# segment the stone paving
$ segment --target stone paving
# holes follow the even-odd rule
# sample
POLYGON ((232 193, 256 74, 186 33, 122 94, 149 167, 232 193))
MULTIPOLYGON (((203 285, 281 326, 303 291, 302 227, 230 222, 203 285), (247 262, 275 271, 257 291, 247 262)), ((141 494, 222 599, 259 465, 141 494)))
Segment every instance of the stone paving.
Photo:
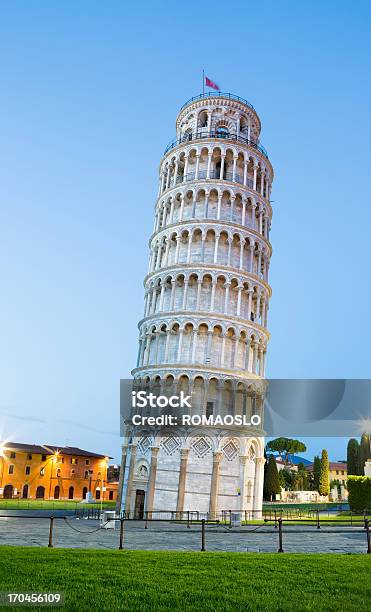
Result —
MULTIPOLYGON (((367 547, 366 534, 362 527, 323 527, 319 530, 312 526, 286 526, 283 530, 283 548, 285 552, 325 553, 366 553, 367 547)), ((142 521, 124 521, 124 548, 134 550, 168 550, 199 551, 201 544, 201 524, 193 525, 189 528, 184 524, 165 522, 149 522, 146 530, 142 521)), ((206 551, 268 552, 276 552, 278 548, 278 530, 271 526, 249 526, 230 529, 224 526, 206 525, 206 551)), ((114 529, 100 529, 99 521, 68 517, 67 520, 54 519, 53 543, 55 547, 101 549, 117 549, 119 544, 119 521, 114 529)), ((50 521, 46 519, 25 517, 21 518, 10 517, 0 518, 0 545, 38 546, 43 547, 48 545, 50 521)))

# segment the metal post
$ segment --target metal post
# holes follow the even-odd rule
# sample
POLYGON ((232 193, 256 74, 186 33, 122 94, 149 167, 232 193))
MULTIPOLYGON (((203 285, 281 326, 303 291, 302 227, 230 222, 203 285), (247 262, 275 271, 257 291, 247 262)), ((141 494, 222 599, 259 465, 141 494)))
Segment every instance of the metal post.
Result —
POLYGON ((279 535, 279 544, 278 553, 282 553, 284 552, 283 550, 282 531, 282 518, 280 518, 278 519, 279 535))
POLYGON ((190 512, 188 509, 187 514, 188 518, 187 519, 187 528, 190 528, 190 512))
POLYGON ((149 528, 148 527, 148 511, 146 511, 145 514, 146 515, 145 520, 145 529, 149 528))
POLYGON ((50 523, 49 536, 49 540, 48 547, 53 547, 53 533, 54 521, 54 517, 50 517, 50 523))
POLYGON ((120 518, 120 535, 119 550, 122 550, 123 548, 124 530, 124 519, 122 518, 120 518))
POLYGON ((202 519, 201 539, 201 550, 203 553, 206 549, 205 548, 205 519, 202 519))
POLYGON ((233 511, 229 510, 229 528, 232 528, 232 512, 233 511))
POLYGON ((370 531, 369 520, 365 518, 365 527, 367 539, 367 553, 370 554, 371 554, 371 540, 370 531))
POLYGON ((317 510, 317 529, 320 529, 320 521, 319 514, 319 510, 317 510))
POLYGON ((277 512, 278 511, 274 510, 274 528, 277 528, 277 512))

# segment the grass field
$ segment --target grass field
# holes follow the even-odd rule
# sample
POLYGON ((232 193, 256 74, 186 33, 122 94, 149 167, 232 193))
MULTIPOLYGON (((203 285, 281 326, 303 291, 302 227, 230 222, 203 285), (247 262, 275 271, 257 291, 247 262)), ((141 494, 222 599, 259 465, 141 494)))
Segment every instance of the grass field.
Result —
POLYGON ((161 610, 210 612, 219 611, 299 611, 369 610, 371 597, 370 574, 371 556, 276 554, 152 552, 137 551, 94 551, 0 547, 0 582, 2 591, 65 591, 65 610, 98 610, 157 611, 161 610))

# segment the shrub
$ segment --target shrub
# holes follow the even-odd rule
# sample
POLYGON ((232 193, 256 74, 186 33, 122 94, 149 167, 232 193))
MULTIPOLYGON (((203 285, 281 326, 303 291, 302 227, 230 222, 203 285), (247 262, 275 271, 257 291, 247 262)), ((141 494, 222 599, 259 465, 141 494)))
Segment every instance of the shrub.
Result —
POLYGON ((371 477, 361 476, 349 476, 347 480, 347 484, 349 495, 349 504, 352 511, 362 512, 364 510, 371 510, 371 477))

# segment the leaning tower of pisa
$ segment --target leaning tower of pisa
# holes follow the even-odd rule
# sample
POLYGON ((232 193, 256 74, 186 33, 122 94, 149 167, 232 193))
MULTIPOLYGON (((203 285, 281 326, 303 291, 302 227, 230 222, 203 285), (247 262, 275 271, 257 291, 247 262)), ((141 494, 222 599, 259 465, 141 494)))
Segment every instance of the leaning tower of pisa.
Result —
MULTIPOLYGON (((139 345, 137 367, 133 370, 134 384, 142 388, 150 387, 164 393, 170 387, 192 393, 198 414, 220 414, 245 415, 262 414, 266 353, 268 340, 267 317, 271 291, 268 280, 271 251, 269 236, 272 213, 270 198, 273 170, 267 154, 259 141, 261 126, 259 117, 251 104, 238 96, 227 93, 207 93, 192 98, 181 107, 176 120, 176 137, 167 147, 159 167, 159 184, 153 233, 149 240, 150 256, 148 273, 144 280, 145 298, 144 316, 139 323, 139 345)), ((248 511, 254 518, 261 512, 264 462, 264 433, 262 427, 224 427, 185 428, 179 432, 128 428, 124 438, 121 479, 121 508, 140 519, 144 512, 171 511, 179 513, 190 511, 217 513, 223 510, 248 511)))

